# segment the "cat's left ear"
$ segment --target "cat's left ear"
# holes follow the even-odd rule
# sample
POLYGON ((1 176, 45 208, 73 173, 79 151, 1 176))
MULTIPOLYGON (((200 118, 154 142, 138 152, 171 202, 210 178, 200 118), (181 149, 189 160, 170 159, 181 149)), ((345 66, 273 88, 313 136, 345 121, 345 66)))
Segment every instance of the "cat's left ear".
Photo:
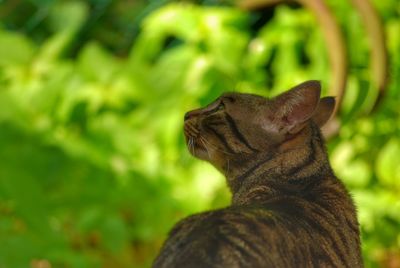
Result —
POLYGON ((318 106, 320 99, 321 86, 319 81, 311 80, 298 85, 295 87, 273 99, 273 123, 275 130, 283 134, 288 133, 293 134, 299 132, 306 124, 309 119, 312 118, 318 106))

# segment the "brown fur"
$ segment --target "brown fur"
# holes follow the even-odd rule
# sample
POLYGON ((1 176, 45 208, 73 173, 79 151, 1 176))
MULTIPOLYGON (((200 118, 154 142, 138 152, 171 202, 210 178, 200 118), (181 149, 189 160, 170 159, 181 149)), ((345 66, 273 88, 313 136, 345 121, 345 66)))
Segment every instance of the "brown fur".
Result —
POLYGON ((190 152, 196 157, 211 163, 226 176, 227 183, 232 192, 232 204, 226 208, 193 215, 179 222, 173 229, 154 263, 154 267, 362 267, 358 222, 354 205, 344 186, 335 176, 330 166, 319 129, 329 118, 334 108, 334 99, 330 97, 320 99, 320 84, 316 81, 308 81, 272 99, 250 94, 226 93, 206 107, 189 112, 185 116, 184 130, 190 152))

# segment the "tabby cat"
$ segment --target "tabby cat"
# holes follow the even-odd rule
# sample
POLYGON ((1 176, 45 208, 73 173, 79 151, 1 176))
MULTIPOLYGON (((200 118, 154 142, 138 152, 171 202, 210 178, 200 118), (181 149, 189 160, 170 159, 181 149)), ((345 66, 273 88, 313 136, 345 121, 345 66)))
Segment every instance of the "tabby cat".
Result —
POLYGON ((354 268, 363 266, 360 249, 359 229, 354 204, 344 186, 335 176, 330 166, 324 146, 320 128, 330 118, 336 101, 333 97, 320 98, 320 83, 316 81, 307 81, 272 99, 250 94, 226 93, 204 108, 187 112, 184 118, 184 131, 188 148, 191 154, 198 158, 209 162, 224 174, 232 194, 232 203, 229 207, 193 215, 182 220, 173 228, 152 267, 228 267, 349 267, 354 268))

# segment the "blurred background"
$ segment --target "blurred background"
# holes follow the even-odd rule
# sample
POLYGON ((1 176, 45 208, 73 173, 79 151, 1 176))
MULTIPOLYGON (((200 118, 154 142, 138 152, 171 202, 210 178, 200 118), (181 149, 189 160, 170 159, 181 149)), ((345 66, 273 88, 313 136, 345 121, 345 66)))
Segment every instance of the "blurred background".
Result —
POLYGON ((244 0, 240 2, 224 0, 173 1, 163 0, 90 0, 86 1, 38 0, 0 0, 0 268, 101 267, 149 267, 168 231, 176 221, 189 214, 228 205, 230 198, 223 177, 209 165, 194 159, 187 151, 182 132, 183 115, 187 111, 209 102, 225 91, 249 92, 272 96, 308 79, 321 79, 324 95, 336 95, 340 104, 337 116, 326 129, 329 136, 328 148, 332 164, 337 174, 349 188, 357 204, 362 233, 363 251, 366 267, 400 267, 400 1, 396 0, 244 0))

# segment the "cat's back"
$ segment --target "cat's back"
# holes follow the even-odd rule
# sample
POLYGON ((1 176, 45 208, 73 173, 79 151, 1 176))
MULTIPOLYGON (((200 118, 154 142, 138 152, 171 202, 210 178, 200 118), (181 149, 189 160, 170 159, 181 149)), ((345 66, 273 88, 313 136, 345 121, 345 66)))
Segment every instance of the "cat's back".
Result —
POLYGON ((352 228, 349 224, 350 220, 330 212, 318 205, 299 198, 288 197, 272 200, 264 204, 239 206, 233 206, 223 209, 203 213, 191 216, 183 220, 174 227, 167 242, 164 246, 162 253, 155 261, 154 267, 293 267, 361 267, 359 260, 347 252, 357 246, 358 241, 353 241, 354 236, 352 228))

